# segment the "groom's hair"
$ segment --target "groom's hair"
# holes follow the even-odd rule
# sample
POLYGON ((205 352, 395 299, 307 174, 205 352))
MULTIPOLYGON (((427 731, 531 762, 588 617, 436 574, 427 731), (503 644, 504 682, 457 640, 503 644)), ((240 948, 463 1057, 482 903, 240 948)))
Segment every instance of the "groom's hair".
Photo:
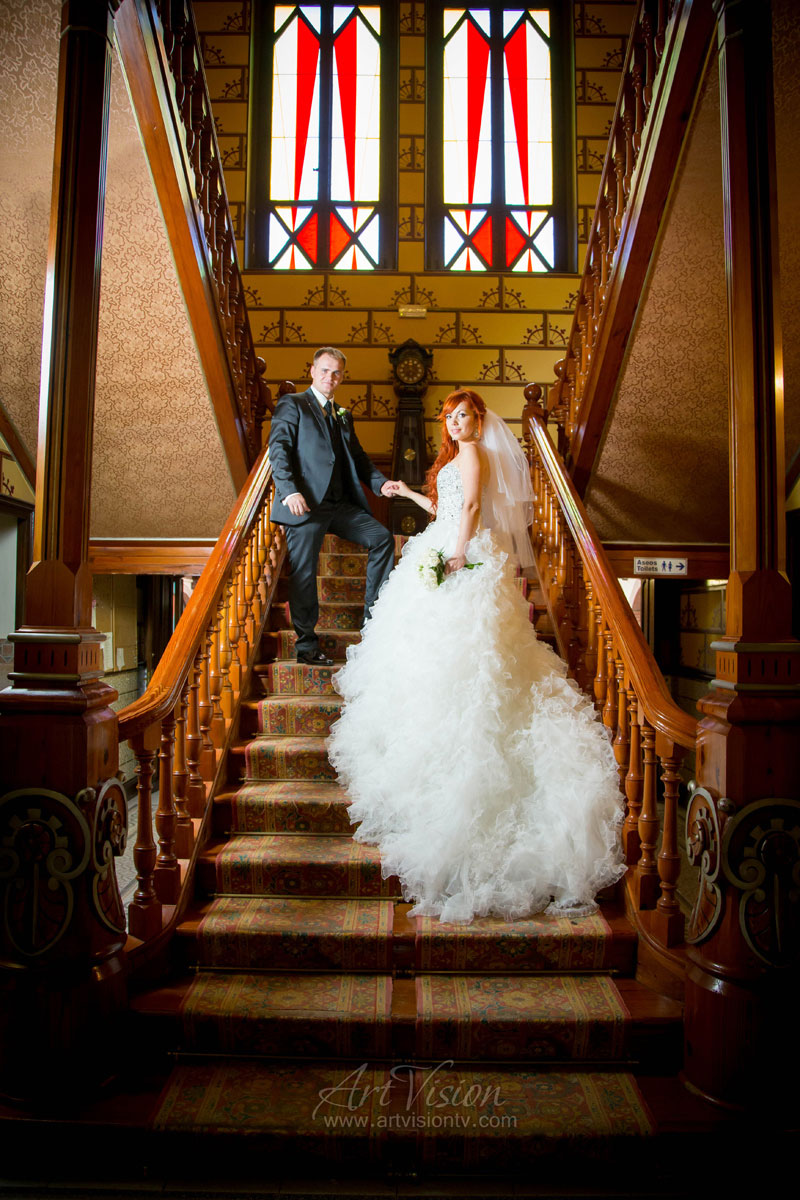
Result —
POLYGON ((324 355, 329 355, 337 359, 341 364, 342 370, 344 370, 346 363, 346 357, 343 352, 336 348, 331 346, 323 346, 316 351, 313 357, 313 363, 316 363, 319 358, 324 355))

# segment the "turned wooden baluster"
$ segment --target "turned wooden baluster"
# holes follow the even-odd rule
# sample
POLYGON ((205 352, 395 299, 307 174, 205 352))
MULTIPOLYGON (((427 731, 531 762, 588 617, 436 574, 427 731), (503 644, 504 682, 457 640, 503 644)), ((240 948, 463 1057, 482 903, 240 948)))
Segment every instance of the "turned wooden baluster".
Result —
POLYGON ((616 657, 615 668, 617 704, 616 721, 616 731, 613 743, 613 747, 619 778, 620 791, 624 792, 629 763, 630 747, 628 712, 628 696, 626 691, 624 678, 625 674, 624 662, 621 656, 616 657))
POLYGON ((607 729, 612 730, 616 728, 618 713, 616 663, 616 654, 614 643, 613 633, 609 627, 604 633, 606 661, 606 692, 602 715, 603 723, 607 729))
POLYGON ((623 186, 624 202, 626 205, 630 194, 631 184, 635 161, 634 133, 635 127, 635 96, 632 77, 628 75, 625 79, 623 87, 623 101, 622 122, 624 141, 624 155, 623 186))
POLYGON ((158 854, 155 867, 154 886, 157 897, 162 904, 176 904, 180 890, 180 870, 176 850, 176 833, 177 815, 173 798, 173 757, 175 737, 175 716, 173 711, 162 719, 159 752, 159 795, 155 823, 158 840, 158 854))
POLYGON ((605 704, 607 685, 607 661, 605 649, 604 628, 605 624, 600 602, 595 602, 594 609, 594 619, 596 630, 596 667, 593 686, 595 705, 599 712, 602 712, 605 704))
POLYGON ((245 546, 242 550, 237 564, 235 593, 237 610, 239 633, 239 640, 234 649, 235 656, 240 664, 240 679, 243 675, 243 671, 246 667, 248 650, 248 617, 249 613, 246 592, 246 566, 248 558, 245 546))
POLYGON ((642 770, 641 736, 638 700, 633 687, 628 683, 627 691, 628 719, 630 738, 629 763, 625 779, 625 792, 627 803, 627 811, 623 827, 622 839, 625 862, 631 865, 637 863, 640 852, 640 841, 638 823, 642 805, 643 775, 642 770))
POLYGON ((598 206, 598 233, 600 245, 600 278, 599 283, 601 310, 605 307, 607 292, 610 262, 609 247, 609 220, 607 206, 601 201, 598 206))
POLYGON ((241 562, 242 569, 240 591, 240 622, 243 627, 246 647, 252 644, 254 623, 252 609, 252 605, 255 594, 255 580, 253 575, 252 552, 251 542, 248 538, 243 550, 241 562))
POLYGON ((652 103, 653 89, 657 67, 654 36, 653 21, 652 16, 646 4, 642 11, 641 25, 643 34, 643 42, 645 53, 645 63, 646 80, 644 90, 644 103, 647 111, 652 103))
POLYGON ((238 647, 240 636, 240 629, 238 617, 238 597, 237 570, 235 564, 232 569, 227 583, 228 639, 230 650, 230 660, 227 673, 234 696, 238 694, 241 686, 241 668, 238 656, 238 647))
POLYGON ((678 849, 678 802, 680 778, 679 769, 682 750, 671 743, 662 748, 660 734, 657 739, 657 747, 662 768, 661 776, 664 786, 664 809, 662 843, 658 858, 658 867, 661 889, 661 894, 657 902, 654 923, 654 931, 663 945, 670 946, 683 941, 685 921, 676 897, 676 891, 680 873, 680 855, 678 849))
POLYGON ((194 846, 194 830, 188 805, 188 771, 186 763, 186 732, 189 689, 188 678, 184 683, 180 697, 175 708, 175 747, 173 777, 173 795, 177 815, 175 845, 177 856, 182 859, 189 859, 194 846))
POLYGON ((618 240, 621 229, 626 200, 625 183, 625 141, 624 120, 619 121, 615 138, 614 169, 615 175, 616 193, 614 201, 614 220, 615 244, 618 240))
POLYGON ((577 682, 583 691, 588 691, 594 674, 588 669, 587 656, 588 631, 587 622, 587 597, 583 563, 581 559, 576 556, 576 597, 575 640, 577 647, 574 676, 577 682))
POLYGON ((131 738, 130 743, 136 759, 135 771, 137 782, 137 831, 133 854, 137 880, 136 889, 129 907, 129 931, 131 935, 142 940, 148 940, 161 931, 161 906, 154 888, 154 872, 157 854, 152 825, 152 786, 154 747, 151 741, 153 733, 150 729, 131 738))
POLYGON ((671 0, 658 0, 657 7, 656 32, 655 37, 655 48, 657 57, 659 64, 664 51, 666 27, 668 19, 668 8, 671 9, 672 5, 671 0))
POLYGON ((583 394, 588 368, 588 326, 589 320, 587 304, 585 296, 581 294, 577 302, 575 318, 578 333, 579 353, 576 370, 576 387, 579 394, 583 394))
POLYGON ((213 781, 216 768, 216 754, 211 735, 211 727, 213 716, 213 707, 211 697, 210 674, 211 630, 207 629, 202 635, 198 652, 199 670, 198 718, 201 740, 199 767, 202 778, 206 781, 213 781))
POLYGON ((204 815, 206 796, 205 787, 200 769, 200 763, 202 744, 199 721, 199 698, 200 676, 202 667, 200 650, 198 650, 189 673, 189 693, 187 711, 187 722, 185 739, 186 749, 186 762, 188 773, 187 798, 190 815, 195 818, 200 818, 204 815))
POLYGON ((593 693, 595 671, 597 667, 597 627, 594 609, 594 594, 591 579, 585 577, 585 606, 587 635, 586 639, 585 660, 586 682, 585 689, 589 694, 593 693))
POLYGON ((562 541, 564 556, 564 570, 565 578, 563 591, 564 599, 564 610, 560 626, 562 641, 565 651, 569 675, 574 678, 577 659, 579 649, 575 634, 575 627, 577 619, 577 582, 576 551, 570 534, 566 531, 562 541))
POLYGON ((223 684, 220 657, 221 623, 220 610, 218 606, 211 628, 210 656, 209 661, 209 679, 211 711, 210 737, 215 750, 219 751, 224 747, 226 731, 226 725, 221 703, 221 695, 223 684))
POLYGON ((220 600, 217 612, 217 618, 219 630, 219 658, 221 682, 220 695, 220 706, 222 715, 226 722, 231 719, 233 712, 234 697, 230 677, 231 662, 232 657, 229 637, 227 591, 226 587, 220 600))
POLYGON ((633 144, 636 155, 640 152, 645 119, 644 84, 644 54, 640 45, 636 45, 633 54, 633 67, 631 75, 634 95, 634 123, 633 144))
POLYGON ((640 857, 636 867, 635 884, 636 903, 640 909, 654 908, 659 891, 658 869, 655 856, 659 827, 657 804, 657 782, 655 740, 655 731, 643 716, 641 723, 642 754, 644 772, 641 809, 638 820, 638 829, 640 841, 640 857))

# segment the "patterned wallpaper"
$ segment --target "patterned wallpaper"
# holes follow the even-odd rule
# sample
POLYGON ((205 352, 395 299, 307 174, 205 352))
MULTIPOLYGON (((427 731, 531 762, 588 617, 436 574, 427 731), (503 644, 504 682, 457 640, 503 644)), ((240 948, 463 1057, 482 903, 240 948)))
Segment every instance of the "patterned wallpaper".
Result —
POLYGON ((797 69, 797 51, 800 44, 800 8, 795 0, 772 0, 773 18, 773 49, 778 190, 780 275, 780 294, 783 328, 786 444, 788 464, 800 445, 800 299, 794 284, 800 276, 800 217, 796 199, 800 191, 800 156, 798 152, 798 130, 800 126, 800 76, 797 69))
MULTIPOLYGON (((113 70, 97 378, 91 533, 97 536, 177 537, 216 536, 230 510, 234 494, 182 302, 163 225, 119 67, 113 70)), ((0 87, 0 222, 0 400, 34 458, 36 453, 42 320, 52 168, 60 14, 59 0, 0 0, 0 21, 4 50, 0 87)))
POLYGON ((648 286, 640 304, 635 331, 608 427, 587 494, 589 512, 603 539, 706 542, 728 540, 727 304, 724 262, 718 71, 714 56, 670 201, 648 286))
MULTIPOLYGON (((399 145, 400 269, 369 274, 247 271, 245 275, 254 335, 270 380, 305 380, 313 349, 329 341, 340 346, 348 355, 348 377, 338 393, 360 420, 360 435, 367 449, 377 453, 390 449, 396 403, 389 376, 388 350, 410 336, 434 350, 433 380, 426 397, 426 411, 432 419, 445 395, 457 384, 475 386, 495 409, 513 422, 520 423, 523 386, 533 379, 548 388, 569 331, 577 279, 575 275, 536 277, 434 273, 424 271, 425 57, 425 3, 400 3, 399 145), (425 319, 401 319, 396 308, 410 303, 428 308, 425 319)), ((575 5, 576 51, 579 259, 582 266, 632 12, 630 0, 579 0, 575 5)), ((241 239, 244 231, 250 10, 245 0, 194 0, 232 213, 241 239)))

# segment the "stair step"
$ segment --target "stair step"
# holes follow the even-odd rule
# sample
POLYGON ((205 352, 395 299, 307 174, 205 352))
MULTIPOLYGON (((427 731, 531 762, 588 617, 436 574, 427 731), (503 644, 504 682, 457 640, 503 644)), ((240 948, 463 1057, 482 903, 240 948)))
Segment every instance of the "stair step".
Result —
MULTIPOLYGON (((293 629, 280 629, 266 632, 262 638, 263 658, 268 661, 277 660, 294 660, 295 656, 296 635, 293 629)), ((347 647, 360 641, 361 635, 360 630, 318 631, 320 647, 328 656, 339 662, 345 660, 347 647)))
POLYGON ((391 1054, 392 977, 385 974, 255 974, 211 972, 198 975, 191 984, 182 1007, 182 1048, 188 1051, 219 1054, 227 1053, 276 1057, 385 1057, 391 1054))
POLYGON ((382 879, 380 858, 375 848, 359 844, 348 838, 306 835, 265 834, 233 837, 223 843, 211 843, 198 859, 198 881, 207 892, 233 895, 390 898, 401 895, 398 880, 393 876, 382 879))
POLYGON ((258 664, 255 668, 258 685, 263 692, 270 695, 313 696, 329 697, 337 695, 332 682, 333 670, 329 667, 322 667, 299 663, 293 659, 258 664))
POLYGON ((326 533, 322 541, 322 547, 321 554, 346 554, 348 557, 355 554, 366 556, 366 551, 363 546, 359 546, 358 542, 348 542, 346 538, 337 537, 335 533, 326 533))
POLYGON ((358 577, 366 575, 368 553, 362 549, 359 553, 321 553, 319 560, 319 573, 320 577, 329 576, 339 576, 358 577))
POLYGON ((404 929, 394 938, 395 906, 391 900, 344 898, 313 899, 309 898, 228 896, 214 898, 181 924, 178 931, 185 959, 203 966, 223 966, 236 970, 266 969, 300 971, 391 971, 397 941, 404 942, 409 956, 413 934, 404 929))
POLYGON ((366 577, 342 576, 329 575, 318 578, 318 596, 321 603, 339 603, 343 602, 357 604, 363 608, 366 584, 366 577))
POLYGON ((415 979, 418 1017, 417 1054, 435 1059, 512 1061, 519 1060, 561 1061, 570 1060, 618 1061, 626 1056, 626 1034, 630 1019, 625 1004, 611 979, 600 975, 490 976, 424 974, 415 979))
POLYGON ((242 778, 248 781, 310 780, 319 781, 332 781, 336 778, 334 769, 328 761, 325 737, 317 736, 291 737, 274 737, 262 736, 234 747, 234 760, 244 759, 242 778))
POLYGON ((612 911, 606 915, 603 911, 582 918, 566 918, 543 913, 511 923, 495 917, 478 917, 469 925, 448 925, 427 917, 415 918, 415 966, 418 973, 435 971, 475 973, 498 972, 569 972, 610 971, 631 972, 635 962, 637 936, 625 916, 612 911))
POLYGON ((348 836, 352 834, 352 826, 348 818, 349 800, 339 785, 331 782, 280 781, 268 784, 262 782, 246 784, 234 792, 221 793, 216 798, 216 827, 220 832, 257 833, 310 833, 348 836))
POLYGON ((256 713, 259 733, 268 736, 301 737, 329 737, 331 727, 341 714, 342 702, 338 697, 308 697, 274 696, 261 700, 248 702, 246 706, 256 713))
POLYGON ((300 1154, 304 1164, 380 1163, 386 1168, 462 1171, 497 1169, 530 1171, 535 1160, 538 1172, 549 1157, 557 1158, 563 1171, 563 1156, 568 1153, 573 1168, 576 1160, 624 1161, 655 1128, 634 1078, 625 1071, 515 1070, 510 1068, 438 1069, 434 1078, 420 1069, 392 1073, 390 1065, 302 1063, 272 1063, 232 1059, 179 1064, 172 1071, 154 1119, 155 1130, 257 1137, 262 1151, 269 1146, 270 1163, 295 1162, 300 1154))

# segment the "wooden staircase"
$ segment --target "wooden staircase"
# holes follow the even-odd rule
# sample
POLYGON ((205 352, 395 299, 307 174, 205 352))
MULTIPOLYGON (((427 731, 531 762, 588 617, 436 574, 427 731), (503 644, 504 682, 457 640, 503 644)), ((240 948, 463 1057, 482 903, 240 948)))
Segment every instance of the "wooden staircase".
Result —
MULTIPOLYGON (((255 674, 257 693, 243 703, 239 737, 229 755, 229 783, 213 801, 213 833, 197 863, 195 903, 176 933, 174 978, 133 998, 137 1044, 167 1054, 172 1065, 151 1119, 157 1131, 222 1139, 246 1137, 280 1161, 319 1167, 333 1160, 352 1167, 367 1161, 380 1170, 522 1170, 533 1154, 545 1157, 570 1142, 590 1164, 607 1153, 610 1139, 630 1143, 653 1131, 652 1119, 636 1083, 637 1072, 674 1073, 680 1058, 681 1006, 635 981, 637 939, 614 894, 604 898, 598 914, 577 920, 540 915, 513 923, 485 918, 461 927, 427 919, 409 920, 397 878, 382 878, 378 851, 352 841, 346 801, 327 759, 324 742, 341 706, 332 682, 333 669, 296 664, 287 606, 279 592, 255 674)), ((358 547, 328 537, 320 561, 321 643, 339 662, 358 635, 366 557, 358 547)), ((537 589, 521 578, 537 626, 545 622, 537 589)))

